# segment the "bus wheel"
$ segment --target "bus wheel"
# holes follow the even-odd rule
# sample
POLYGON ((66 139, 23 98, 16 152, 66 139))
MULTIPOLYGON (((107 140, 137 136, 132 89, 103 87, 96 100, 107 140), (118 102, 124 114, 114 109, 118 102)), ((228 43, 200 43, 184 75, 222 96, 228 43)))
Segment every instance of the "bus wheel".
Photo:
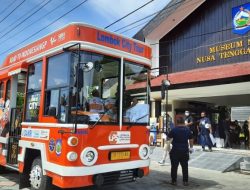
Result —
POLYGON ((40 157, 36 157, 38 158, 34 159, 31 167, 30 176, 30 180, 31 190, 48 190, 52 189, 52 185, 51 181, 49 177, 43 175, 43 171, 42 166, 41 159, 40 157))
POLYGON ((6 168, 4 166, 0 165, 0 174, 2 174, 6 172, 6 168))

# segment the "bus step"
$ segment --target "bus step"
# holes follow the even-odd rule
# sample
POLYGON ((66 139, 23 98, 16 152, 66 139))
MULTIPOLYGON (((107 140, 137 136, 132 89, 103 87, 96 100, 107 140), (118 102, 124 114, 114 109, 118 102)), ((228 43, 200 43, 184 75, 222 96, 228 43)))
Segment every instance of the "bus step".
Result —
POLYGON ((18 165, 16 164, 13 165, 7 164, 5 167, 12 170, 17 171, 19 171, 18 165))

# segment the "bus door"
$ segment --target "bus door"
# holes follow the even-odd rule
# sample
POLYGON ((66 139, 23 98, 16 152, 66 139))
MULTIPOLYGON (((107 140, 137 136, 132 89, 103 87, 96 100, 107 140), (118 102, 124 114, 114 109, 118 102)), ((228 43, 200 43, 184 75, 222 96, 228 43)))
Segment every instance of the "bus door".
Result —
POLYGON ((7 164, 9 165, 16 166, 17 168, 18 158, 18 152, 19 152, 18 148, 18 144, 21 134, 21 125, 23 112, 24 100, 26 77, 26 73, 22 73, 24 72, 12 76, 11 80, 11 84, 10 107, 9 128, 8 152, 7 155, 7 164))

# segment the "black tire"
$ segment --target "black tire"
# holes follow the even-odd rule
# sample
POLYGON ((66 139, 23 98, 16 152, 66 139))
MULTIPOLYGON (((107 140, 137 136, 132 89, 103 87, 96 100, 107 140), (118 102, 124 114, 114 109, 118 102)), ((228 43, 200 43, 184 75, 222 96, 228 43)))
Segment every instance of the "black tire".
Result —
POLYGON ((6 173, 6 168, 4 166, 0 165, 0 174, 2 174, 6 173))
POLYGON ((42 166, 41 159, 42 158, 38 157, 34 159, 31 167, 30 176, 30 180, 31 190, 52 190, 53 188, 52 181, 50 180, 52 179, 47 176, 43 175, 43 171, 42 166))

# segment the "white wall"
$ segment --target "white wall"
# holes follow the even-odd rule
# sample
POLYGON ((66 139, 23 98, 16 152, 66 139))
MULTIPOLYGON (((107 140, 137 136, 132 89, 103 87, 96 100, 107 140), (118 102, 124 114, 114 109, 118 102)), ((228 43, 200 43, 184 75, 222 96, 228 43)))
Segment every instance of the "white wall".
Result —
MULTIPOLYGON (((155 40, 145 39, 145 42, 151 46, 152 50, 152 69, 157 68, 159 68, 159 40, 155 40)), ((158 77, 159 73, 159 70, 153 70, 152 75, 157 75, 158 77)))

